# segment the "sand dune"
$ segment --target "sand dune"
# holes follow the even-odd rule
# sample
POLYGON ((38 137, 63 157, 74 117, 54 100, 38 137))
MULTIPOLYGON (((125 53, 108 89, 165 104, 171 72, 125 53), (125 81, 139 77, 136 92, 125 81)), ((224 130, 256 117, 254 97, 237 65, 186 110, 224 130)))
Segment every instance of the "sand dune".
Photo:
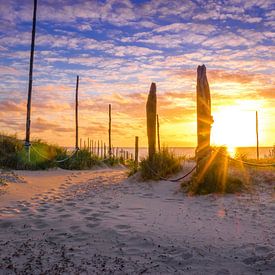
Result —
POLYGON ((155 182, 141 183, 127 177, 124 168, 89 171, 66 171, 62 170, 37 172, 24 171, 16 173, 19 180, 4 187, 6 192, 0 195, 0 274, 179 274, 274 274, 275 266, 275 256, 274 247, 275 241, 274 230, 275 226, 274 181, 267 185, 260 185, 252 193, 239 195, 189 197, 179 192, 179 183, 155 182))

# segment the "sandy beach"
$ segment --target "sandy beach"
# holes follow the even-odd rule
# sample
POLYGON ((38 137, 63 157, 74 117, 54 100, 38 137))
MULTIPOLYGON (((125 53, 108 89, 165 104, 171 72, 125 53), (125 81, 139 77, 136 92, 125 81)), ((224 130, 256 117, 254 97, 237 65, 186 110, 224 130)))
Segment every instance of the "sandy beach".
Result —
POLYGON ((229 195, 188 196, 179 191, 180 184, 162 181, 156 182, 138 182, 135 177, 127 179, 127 171, 123 168, 85 171, 68 171, 59 169, 50 171, 17 171, 13 173, 1 172, 9 182, 7 186, 2 186, 0 194, 0 274, 220 274, 275 274, 275 233, 274 172, 265 172, 263 182, 245 194, 229 195))

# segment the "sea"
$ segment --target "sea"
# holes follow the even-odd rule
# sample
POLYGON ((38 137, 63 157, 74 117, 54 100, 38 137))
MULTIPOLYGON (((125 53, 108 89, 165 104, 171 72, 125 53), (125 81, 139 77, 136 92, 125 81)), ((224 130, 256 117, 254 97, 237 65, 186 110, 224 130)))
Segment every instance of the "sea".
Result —
MULTIPOLYGON (((248 159, 256 159, 257 157, 257 148, 255 147, 235 147, 233 152, 231 149, 229 152, 232 157, 239 156, 245 157, 248 159)), ((168 150, 178 156, 189 158, 191 158, 195 156, 195 147, 168 147, 168 150)), ((263 159, 264 158, 271 158, 271 157, 275 158, 275 147, 259 147, 259 158, 263 159)), ((134 155, 135 148, 133 147, 114 147, 114 151, 116 152, 116 148, 118 148, 118 152, 120 152, 120 154, 124 151, 128 151, 129 153, 134 155)), ((148 152, 148 148, 146 147, 140 147, 139 150, 139 159, 145 158, 147 156, 148 152)), ((67 149, 71 149, 73 148, 69 148, 67 149)))

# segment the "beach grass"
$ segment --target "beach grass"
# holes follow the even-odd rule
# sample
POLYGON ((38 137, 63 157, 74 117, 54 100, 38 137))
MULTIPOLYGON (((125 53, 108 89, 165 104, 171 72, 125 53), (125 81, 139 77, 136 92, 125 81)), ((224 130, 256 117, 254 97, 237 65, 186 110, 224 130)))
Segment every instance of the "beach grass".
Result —
POLYGON ((142 179, 145 180, 159 180, 163 178, 167 177, 180 171, 182 167, 181 163, 181 159, 175 156, 175 154, 171 152, 169 152, 168 148, 163 147, 159 153, 158 151, 155 155, 154 154, 152 159, 149 159, 149 157, 145 158, 141 160, 140 165, 138 169, 137 168, 133 166, 132 169, 136 169, 136 170, 140 171, 142 179))

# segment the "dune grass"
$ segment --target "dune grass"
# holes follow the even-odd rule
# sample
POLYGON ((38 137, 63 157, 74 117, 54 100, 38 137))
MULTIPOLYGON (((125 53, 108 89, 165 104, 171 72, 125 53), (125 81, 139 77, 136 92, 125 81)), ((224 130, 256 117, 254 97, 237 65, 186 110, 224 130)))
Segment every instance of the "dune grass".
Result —
POLYGON ((95 166, 99 166, 104 164, 108 166, 113 166, 119 164, 119 159, 113 158, 102 160, 97 156, 92 154, 86 149, 81 149, 71 157, 71 152, 59 146, 49 144, 40 140, 33 140, 31 149, 30 160, 29 160, 27 151, 24 145, 24 142, 20 140, 15 136, 0 134, 0 168, 22 170, 41 170, 59 167, 64 169, 77 170, 89 169, 95 166), (58 161, 66 159, 63 163, 58 161))
POLYGON ((193 175, 191 179, 187 184, 183 182, 182 187, 187 187, 187 191, 192 194, 203 195, 213 193, 233 193, 240 192, 246 188, 246 187, 242 179, 230 174, 228 169, 229 167, 229 161, 226 147, 219 147, 217 148, 213 148, 211 155, 199 164, 201 168, 193 175))
POLYGON ((142 160, 141 160, 139 168, 138 168, 134 165, 133 165, 129 167, 133 170, 130 170, 130 174, 132 174, 136 171, 140 171, 141 177, 144 180, 158 180, 164 177, 168 177, 173 174, 179 172, 182 167, 180 158, 177 158, 173 153, 169 152, 168 148, 162 148, 162 150, 161 151, 156 153, 151 160, 148 157, 142 160))

